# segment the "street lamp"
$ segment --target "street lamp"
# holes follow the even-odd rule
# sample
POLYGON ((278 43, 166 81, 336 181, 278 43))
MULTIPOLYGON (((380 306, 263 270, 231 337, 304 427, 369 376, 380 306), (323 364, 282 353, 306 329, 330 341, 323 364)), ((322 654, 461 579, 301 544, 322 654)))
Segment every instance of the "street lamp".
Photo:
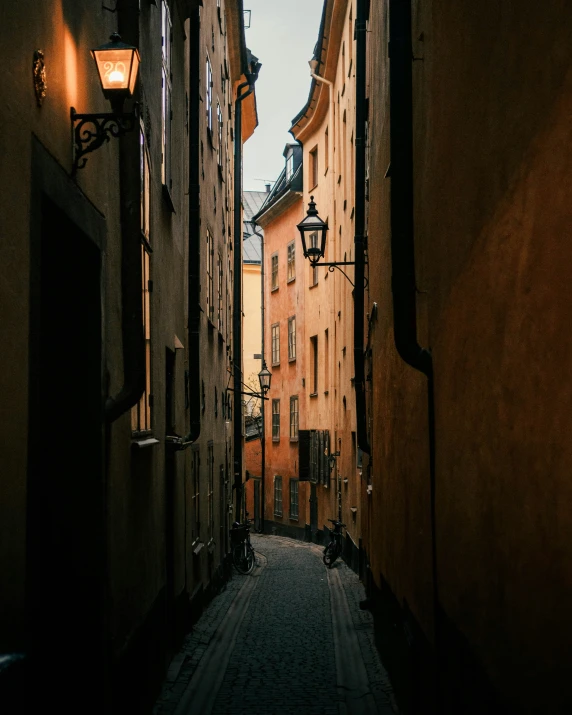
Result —
POLYGON ((133 94, 140 63, 140 56, 137 48, 122 42, 120 34, 114 33, 110 36, 110 41, 90 51, 95 61, 104 95, 110 101, 114 111, 121 112, 124 99, 132 96, 133 94))
POLYGON ((297 225, 301 237, 304 258, 308 258, 313 267, 324 266, 328 267, 329 272, 333 272, 336 267, 354 287, 354 284, 340 266, 351 265, 355 266, 355 261, 323 262, 318 262, 325 256, 325 250, 326 236, 328 229, 328 224, 319 217, 313 195, 311 196, 306 217, 297 225))
POLYGON ((73 148, 72 176, 88 162, 85 155, 94 151, 112 138, 117 138, 134 129, 137 122, 137 111, 123 112, 124 100, 133 96, 140 63, 140 56, 137 48, 123 42, 117 32, 110 35, 110 41, 92 50, 104 97, 111 102, 112 112, 96 114, 77 113, 74 107, 71 107, 70 114, 72 126, 73 148))
POLYGON ((297 226, 301 236, 303 252, 304 257, 309 259, 312 265, 316 265, 320 259, 324 257, 325 249, 326 236, 328 229, 328 224, 319 217, 313 195, 311 196, 307 215, 297 226))
POLYGON ((261 394, 264 395, 269 391, 271 383, 272 374, 268 369, 264 360, 263 361, 262 371, 258 374, 261 390, 261 394))

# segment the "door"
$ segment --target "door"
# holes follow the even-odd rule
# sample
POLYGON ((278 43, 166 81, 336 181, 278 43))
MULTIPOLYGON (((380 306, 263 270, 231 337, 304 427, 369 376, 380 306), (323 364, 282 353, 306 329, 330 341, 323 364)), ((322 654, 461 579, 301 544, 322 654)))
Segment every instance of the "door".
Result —
MULTIPOLYGON (((176 459, 174 450, 166 445, 165 452, 165 545, 166 583, 166 622, 169 644, 174 647, 177 642, 177 630, 175 582, 175 481, 176 459)), ((175 377, 175 351, 166 347, 165 364, 165 435, 174 435, 174 399, 175 377)))
POLYGON ((261 531, 261 489, 261 479, 254 479, 254 526, 256 531, 259 532, 261 531))
POLYGON ((101 302, 101 254, 96 245, 53 203, 44 197, 41 206, 40 230, 31 236, 30 353, 27 512, 27 608, 30 630, 29 646, 31 657, 39 666, 39 681, 33 684, 44 704, 62 693, 64 667, 66 672, 66 698, 72 703, 80 693, 88 693, 93 710, 103 712, 105 547, 102 437, 103 431, 101 302))

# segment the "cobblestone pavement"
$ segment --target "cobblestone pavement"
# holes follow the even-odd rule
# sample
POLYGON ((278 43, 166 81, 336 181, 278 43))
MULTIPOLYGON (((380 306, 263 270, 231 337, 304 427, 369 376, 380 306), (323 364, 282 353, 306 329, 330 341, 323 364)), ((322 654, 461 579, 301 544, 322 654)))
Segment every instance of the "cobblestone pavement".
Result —
POLYGON ((251 576, 234 575, 222 593, 215 597, 186 639, 180 652, 173 660, 153 715, 309 715, 395 715, 397 709, 387 674, 380 661, 374 642, 372 617, 369 612, 360 610, 359 603, 365 596, 363 587, 356 575, 340 559, 330 572, 322 563, 322 548, 283 537, 252 535, 252 542, 257 554, 258 566, 251 576))

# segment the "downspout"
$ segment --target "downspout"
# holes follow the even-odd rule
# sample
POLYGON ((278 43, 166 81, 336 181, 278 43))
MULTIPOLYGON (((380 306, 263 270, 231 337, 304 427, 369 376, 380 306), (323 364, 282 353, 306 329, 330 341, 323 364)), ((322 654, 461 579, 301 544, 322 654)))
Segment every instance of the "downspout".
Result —
POLYGON ((366 142, 365 135, 366 113, 366 27, 368 8, 368 0, 358 0, 356 11, 356 89, 355 194, 355 229, 354 244, 355 248, 354 329, 354 383, 356 403, 356 416, 357 444, 362 451, 370 456, 371 450, 367 433, 367 423, 365 389, 364 320, 365 280, 365 210, 366 142))
MULTIPOLYGON (((140 160, 139 129, 137 125, 135 129, 119 138, 119 183, 121 238, 121 293, 122 315, 123 383, 119 393, 114 396, 108 395, 105 406, 105 418, 108 423, 112 423, 136 404, 144 393, 146 380, 145 351, 141 289, 142 271, 141 258, 140 185, 140 160)), ((139 2, 132 1, 123 5, 118 16, 118 31, 123 40, 135 46, 139 46, 139 2)), ((139 94, 140 81, 136 88, 136 100, 139 94)))
POLYGON ((233 264, 234 274, 233 297, 233 370, 234 395, 233 416, 234 423, 233 434, 234 459, 235 519, 241 521, 242 509, 242 466, 243 460, 242 437, 242 401, 240 393, 242 389, 242 295, 242 169, 242 103, 253 91, 261 64, 257 62, 246 75, 247 81, 238 86, 235 104, 234 151, 234 194, 233 198, 234 218, 233 225, 234 239, 233 243, 234 259, 233 264), (242 93, 244 88, 248 88, 246 92, 242 93))
POLYGON ((410 366, 426 375, 428 380, 428 421, 432 555, 432 569, 435 649, 439 655, 439 600, 437 576, 436 525, 435 502, 435 428, 433 363, 430 351, 420 346, 417 337, 415 257, 414 246, 413 125, 413 91, 412 72, 413 52, 411 34, 411 0, 390 0, 389 51, 391 185, 391 246, 394 331, 395 346, 400 357, 410 366))

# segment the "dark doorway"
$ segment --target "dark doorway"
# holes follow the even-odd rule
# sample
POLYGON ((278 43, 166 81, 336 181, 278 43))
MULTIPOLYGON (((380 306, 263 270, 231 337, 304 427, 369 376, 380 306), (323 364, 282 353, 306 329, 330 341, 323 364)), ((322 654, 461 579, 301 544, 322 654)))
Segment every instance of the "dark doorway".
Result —
POLYGON ((316 488, 316 484, 312 483, 310 487, 310 523, 311 535, 312 541, 316 541, 316 536, 318 529, 318 508, 316 488))
POLYGON ((254 526, 256 531, 259 532, 261 531, 261 501, 260 503, 261 495, 261 480, 257 478, 254 481, 254 526))
POLYGON ((29 619, 29 649, 38 680, 34 685, 44 706, 56 693, 58 701, 73 702, 72 691, 89 693, 89 712, 104 712, 104 591, 105 587, 104 492, 102 449, 102 412, 101 255, 99 249, 54 203, 44 197, 41 206, 40 230, 33 234, 31 246, 29 443, 27 546, 27 604, 29 619))
MULTIPOLYGON (((175 647, 177 643, 177 630, 175 582, 175 482, 176 468, 175 453, 173 449, 165 448, 165 553, 166 573, 166 618, 167 632, 170 646, 175 647)), ((166 348, 165 377, 166 400, 165 409, 165 435, 175 435, 174 424, 175 362, 176 351, 166 348)))

